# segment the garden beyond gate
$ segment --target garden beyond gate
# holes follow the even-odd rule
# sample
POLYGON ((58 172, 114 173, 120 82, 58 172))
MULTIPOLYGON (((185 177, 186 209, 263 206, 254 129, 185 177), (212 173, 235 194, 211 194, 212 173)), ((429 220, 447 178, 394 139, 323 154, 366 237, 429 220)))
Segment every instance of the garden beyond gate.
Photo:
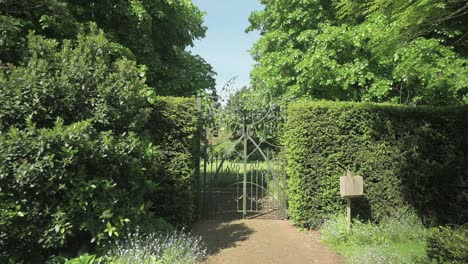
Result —
POLYGON ((283 147, 275 144, 269 137, 263 136, 266 127, 276 128, 281 112, 280 107, 270 104, 255 108, 251 108, 252 104, 237 96, 229 101, 226 106, 222 106, 215 100, 209 100, 197 99, 202 115, 200 127, 200 149, 198 193, 199 208, 201 217, 207 219, 226 219, 247 218, 280 219, 286 218, 287 199, 286 194, 286 163, 282 156, 283 147))

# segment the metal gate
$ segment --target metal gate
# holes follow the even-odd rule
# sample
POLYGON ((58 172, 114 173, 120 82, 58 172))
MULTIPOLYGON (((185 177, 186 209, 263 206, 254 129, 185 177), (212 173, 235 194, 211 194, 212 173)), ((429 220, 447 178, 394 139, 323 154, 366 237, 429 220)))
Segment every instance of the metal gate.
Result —
MULTIPOLYGON (((286 163, 282 156, 283 148, 267 141, 258 139, 255 127, 262 122, 268 122, 267 118, 259 118, 259 121, 247 118, 244 110, 244 115, 239 118, 240 122, 233 128, 223 127, 214 127, 211 122, 204 122, 201 126, 201 157, 199 170, 199 207, 201 216, 206 219, 225 219, 248 218, 283 219, 287 218, 286 175, 286 163), (225 152, 215 151, 224 147, 225 152)), ((206 110, 204 120, 210 120, 212 113, 206 110)), ((199 98, 199 108, 203 107, 199 98)))

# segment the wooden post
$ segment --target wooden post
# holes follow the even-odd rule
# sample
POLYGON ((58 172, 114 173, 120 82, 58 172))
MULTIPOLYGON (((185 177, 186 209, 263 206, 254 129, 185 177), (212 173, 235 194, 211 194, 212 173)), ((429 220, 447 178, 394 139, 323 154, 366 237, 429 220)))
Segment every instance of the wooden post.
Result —
POLYGON ((351 212, 351 198, 347 197, 349 198, 346 198, 347 202, 347 223, 348 231, 351 231, 352 227, 351 212))
POLYGON ((363 196, 363 180, 362 176, 354 176, 352 172, 348 171, 345 176, 340 176, 340 193, 342 197, 346 199, 347 203, 347 223, 348 231, 351 231, 352 227, 351 208, 351 198, 355 197, 359 197, 363 196))

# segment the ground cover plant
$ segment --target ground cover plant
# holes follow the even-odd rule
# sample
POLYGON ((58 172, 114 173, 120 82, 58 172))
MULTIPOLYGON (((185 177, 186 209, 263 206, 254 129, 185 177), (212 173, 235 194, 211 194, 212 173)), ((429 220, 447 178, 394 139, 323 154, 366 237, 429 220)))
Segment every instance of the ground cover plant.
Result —
POLYGON ((111 259, 110 263, 114 264, 130 264, 134 263, 149 264, 167 264, 171 263, 178 264, 193 264, 200 263, 207 253, 206 249, 199 237, 194 237, 186 233, 182 230, 163 233, 153 233, 147 234, 136 232, 130 233, 122 240, 116 242, 110 245, 110 249, 106 255, 108 259, 111 259))
POLYGON ((350 263, 417 263, 426 259, 426 239, 428 231, 422 224, 418 216, 414 213, 407 213, 396 216, 389 217, 376 224, 369 222, 354 221, 352 231, 348 231, 346 216, 341 214, 333 216, 326 220, 321 229, 321 238, 323 242, 332 247, 332 249, 345 256, 350 263))
POLYGON ((206 255, 207 250, 200 237, 194 236, 184 230, 178 230, 161 218, 153 222, 150 228, 147 226, 142 229, 139 226, 133 229, 127 229, 122 236, 100 246, 97 250, 98 254, 95 255, 87 253, 80 254, 79 256, 71 259, 64 257, 53 257, 46 262, 52 264, 99 264, 131 264, 135 263, 148 264, 154 264, 187 263, 191 264, 200 263, 206 255))

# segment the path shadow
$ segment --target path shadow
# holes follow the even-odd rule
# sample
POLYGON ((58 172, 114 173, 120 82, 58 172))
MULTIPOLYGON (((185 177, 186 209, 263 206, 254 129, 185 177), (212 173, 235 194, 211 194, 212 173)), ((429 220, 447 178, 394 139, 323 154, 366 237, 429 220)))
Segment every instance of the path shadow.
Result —
POLYGON ((192 232, 193 234, 201 236, 207 248, 210 255, 218 253, 221 249, 236 247, 236 243, 248 239, 250 235, 255 231, 243 223, 234 221, 234 222, 229 221, 217 220, 208 220, 206 221, 201 221, 197 223, 193 226, 192 232))

